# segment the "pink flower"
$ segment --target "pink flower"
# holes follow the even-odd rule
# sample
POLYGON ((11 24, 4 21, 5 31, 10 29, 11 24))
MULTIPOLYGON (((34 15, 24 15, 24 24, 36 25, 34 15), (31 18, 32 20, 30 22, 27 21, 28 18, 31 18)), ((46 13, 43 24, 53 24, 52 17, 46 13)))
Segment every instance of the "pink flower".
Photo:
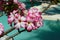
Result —
POLYGON ((41 15, 39 14, 43 14, 36 8, 33 7, 28 10, 28 15, 31 17, 37 17, 35 16, 39 17, 41 15))
POLYGON ((27 27, 26 28, 28 32, 32 31, 32 29, 33 29, 31 24, 27 24, 27 27))
POLYGON ((28 11, 29 10, 22 10, 22 11, 25 17, 27 15, 28 11))
POLYGON ((26 9, 26 5, 24 3, 18 2, 18 5, 20 9, 26 9))
POLYGON ((3 27, 2 23, 0 23, 0 36, 3 34, 4 30, 4 25, 3 27))
POLYGON ((16 15, 18 10, 13 10, 13 12, 10 12, 10 15, 8 15, 8 24, 11 25, 13 21, 14 21, 16 16, 18 17, 18 15, 16 15))
POLYGON ((13 2, 17 4, 20 9, 25 9, 26 5, 23 3, 17 1, 19 0, 13 0, 13 2))
POLYGON ((18 3, 18 0, 13 0, 14 3, 18 3))
POLYGON ((36 24, 37 28, 41 27, 43 24, 43 22, 42 21, 38 22, 40 21, 36 22, 36 24))
POLYGON ((26 26, 27 31, 29 31, 29 32, 36 29, 36 26, 34 20, 33 22, 33 18, 32 20, 29 16, 25 17, 27 18, 26 21, 27 19, 26 26))
POLYGON ((39 22, 29 22, 29 20, 26 24, 26 27, 25 27, 28 32, 33 31, 31 30, 36 30, 38 28, 42 26, 42 22, 37 21, 39 22))
POLYGON ((36 29, 34 23, 30 22, 27 22, 26 27, 25 27, 27 30, 29 32, 36 29))
POLYGON ((36 8, 33 7, 28 10, 28 14, 27 15, 31 18, 29 19, 33 19, 35 21, 39 21, 39 17, 40 18, 42 19, 41 15, 42 13, 36 8))
POLYGON ((21 15, 18 13, 17 13, 13 16, 16 18, 17 18, 21 15))
POLYGON ((15 14, 19 11, 17 10, 13 10, 13 12, 11 13, 15 14))
POLYGON ((32 22, 33 22, 33 19, 31 17, 27 16, 26 19, 27 21, 32 22))
POLYGON ((17 13, 13 16, 15 17, 14 20, 14 24, 18 23, 18 18, 21 16, 19 15, 21 14, 17 13))
MULTIPOLYGON (((24 15, 22 15, 20 13, 18 13, 18 10, 14 10, 13 12, 10 13, 9 17, 8 17, 8 22, 9 24, 12 24, 12 22, 14 22, 14 26, 16 29, 19 29, 19 28, 25 28, 29 32, 33 30, 35 30, 43 25, 43 20, 42 20, 42 17, 41 14, 43 14, 37 8, 31 8, 27 11, 22 9, 22 12, 25 13, 24 15), (26 11, 26 12, 25 11, 26 11), (26 14, 27 13, 27 14, 26 14)), ((20 8, 21 8, 21 5, 19 4, 20 8)))
POLYGON ((30 8, 28 11, 28 13, 26 17, 27 19, 26 18, 27 22, 26 27, 27 31, 31 31, 36 29, 42 26, 43 22, 42 24, 42 19, 41 12, 38 12, 40 11, 36 8, 30 8))
POLYGON ((22 28, 20 27, 24 28, 25 28, 26 21, 25 23, 26 19, 24 16, 20 16, 16 19, 15 20, 15 24, 17 25, 13 26, 17 29, 22 28))
POLYGON ((14 16, 11 12, 10 15, 8 17, 8 24, 11 25, 14 20, 14 16))

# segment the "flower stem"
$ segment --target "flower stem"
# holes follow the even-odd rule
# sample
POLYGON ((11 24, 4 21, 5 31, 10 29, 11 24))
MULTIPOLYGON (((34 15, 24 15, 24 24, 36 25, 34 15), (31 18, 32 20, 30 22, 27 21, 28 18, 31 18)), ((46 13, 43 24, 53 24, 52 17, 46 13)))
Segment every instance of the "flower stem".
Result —
POLYGON ((16 33, 6 39, 14 38, 12 37, 14 37, 22 32, 27 31, 25 29, 21 31, 16 33))
POLYGON ((42 12, 43 13, 51 6, 51 2, 42 12))
POLYGON ((4 32, 4 36, 5 35, 10 32, 14 30, 16 28, 12 27, 10 29, 4 32))
POLYGON ((2 37, 15 29, 16 28, 12 27, 11 28, 4 32, 4 34, 0 37, 2 37))
POLYGON ((54 1, 52 0, 50 3, 42 12, 43 13, 53 4, 51 3, 55 4, 58 2, 55 0, 54 1))

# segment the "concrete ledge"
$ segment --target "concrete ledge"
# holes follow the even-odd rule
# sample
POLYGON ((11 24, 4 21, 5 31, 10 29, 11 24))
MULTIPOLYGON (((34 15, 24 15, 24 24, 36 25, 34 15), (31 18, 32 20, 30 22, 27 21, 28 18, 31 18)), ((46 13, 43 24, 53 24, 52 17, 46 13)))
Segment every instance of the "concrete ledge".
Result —
POLYGON ((60 20, 60 14, 55 14, 57 15, 42 15, 43 20, 60 20))
MULTIPOLYGON (((6 36, 1 37, 0 40, 7 40, 8 36, 4 35, 6 36)), ((8 40, 14 40, 12 38, 8 40)))

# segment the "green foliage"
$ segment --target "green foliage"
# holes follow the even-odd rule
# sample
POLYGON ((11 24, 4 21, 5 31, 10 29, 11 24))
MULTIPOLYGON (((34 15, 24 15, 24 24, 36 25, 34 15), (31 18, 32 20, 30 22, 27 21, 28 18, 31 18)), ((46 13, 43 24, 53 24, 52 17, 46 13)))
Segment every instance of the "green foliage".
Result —
POLYGON ((60 0, 57 1, 60 3, 60 0))

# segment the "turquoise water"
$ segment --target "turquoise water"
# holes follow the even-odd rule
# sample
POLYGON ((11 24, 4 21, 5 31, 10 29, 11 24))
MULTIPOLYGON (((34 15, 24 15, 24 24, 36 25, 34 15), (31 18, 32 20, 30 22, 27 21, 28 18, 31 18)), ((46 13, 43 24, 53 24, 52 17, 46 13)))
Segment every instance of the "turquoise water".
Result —
MULTIPOLYGON (((31 32, 26 32, 28 31, 23 32, 20 34, 14 37, 14 40, 60 40, 60 21, 52 21, 44 20, 43 23, 44 23, 43 26, 38 29, 31 32)), ((1 18, 0 16, 0 22, 3 23, 5 31, 9 29, 10 27, 7 22, 7 18, 4 14, 1 18)), ((7 35, 9 36, 17 32, 17 30, 15 30, 10 33, 7 35)))
POLYGON ((41 4, 41 2, 34 2, 32 5, 31 2, 22 2, 26 4, 26 8, 29 9, 33 4, 33 6, 37 6, 41 4))

